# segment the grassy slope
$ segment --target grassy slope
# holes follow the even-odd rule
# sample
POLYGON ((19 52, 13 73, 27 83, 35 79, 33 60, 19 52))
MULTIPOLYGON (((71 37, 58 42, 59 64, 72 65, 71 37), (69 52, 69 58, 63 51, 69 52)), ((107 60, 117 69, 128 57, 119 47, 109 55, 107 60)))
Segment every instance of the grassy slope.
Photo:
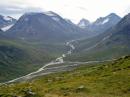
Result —
POLYGON ((4 85, 0 87, 0 93, 1 97, 12 97, 16 96, 25 97, 68 97, 130 97, 130 57, 123 57, 125 58, 121 58, 115 61, 114 62, 95 65, 91 66, 93 65, 82 67, 81 67, 73 71, 62 73, 53 74, 42 77, 41 77, 30 82, 21 83, 9 85, 8 86, 4 85))
POLYGON ((42 66, 46 63, 49 62, 59 56, 64 52, 66 48, 63 45, 59 44, 54 45, 39 43, 33 43, 22 41, 18 41, 13 40, 13 41, 1 39, 0 42, 0 82, 5 81, 12 79, 13 79, 22 75, 28 74, 29 73, 35 70, 36 70, 42 66), (59 51, 61 52, 58 52, 59 51))
POLYGON ((108 39, 104 40, 102 40, 104 39, 100 37, 102 36, 92 38, 84 40, 81 40, 74 44, 76 48, 73 54, 68 57, 67 56, 66 60, 79 61, 83 61, 100 60, 106 60, 116 58, 118 58, 122 56, 130 54, 130 44, 129 46, 130 42, 129 43, 130 39, 128 35, 119 34, 115 34, 117 35, 114 35, 108 39), (92 49, 87 49, 90 48, 92 49), (95 45, 97 46, 94 46, 95 45))

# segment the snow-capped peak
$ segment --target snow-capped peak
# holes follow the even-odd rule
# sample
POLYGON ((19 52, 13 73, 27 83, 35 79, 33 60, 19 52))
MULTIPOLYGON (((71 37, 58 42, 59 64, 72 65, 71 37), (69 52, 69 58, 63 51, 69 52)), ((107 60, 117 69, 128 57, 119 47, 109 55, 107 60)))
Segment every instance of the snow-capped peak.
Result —
POLYGON ((96 25, 102 25, 110 22, 114 22, 115 20, 115 22, 120 20, 121 18, 117 15, 114 13, 112 13, 110 14, 105 17, 101 17, 97 19, 94 23, 96 25))
POLYGON ((78 24, 79 27, 84 28, 85 28, 85 27, 90 25, 90 22, 88 20, 84 19, 80 20, 80 22, 78 24))

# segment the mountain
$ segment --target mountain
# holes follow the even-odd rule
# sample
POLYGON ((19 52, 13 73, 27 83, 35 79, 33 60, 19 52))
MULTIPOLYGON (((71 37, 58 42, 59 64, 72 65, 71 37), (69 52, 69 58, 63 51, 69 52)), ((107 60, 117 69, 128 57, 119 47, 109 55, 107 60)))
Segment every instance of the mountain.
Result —
MULTIPOLYGON (((96 20, 93 24, 96 25, 105 25, 112 26, 118 23, 121 19, 119 16, 114 13, 113 13, 109 14, 109 15, 105 17, 101 17, 96 20)), ((109 28, 110 28, 110 27, 109 26, 109 28)))
POLYGON ((111 59, 119 57, 123 55, 125 55, 130 54, 130 44, 129 46, 130 42, 130 14, 127 15, 117 24, 111 28, 107 30, 103 33, 102 33, 99 35, 92 38, 81 40, 75 44, 77 49, 75 50, 75 54, 71 56, 72 57, 67 59, 77 60, 80 59, 83 61, 88 60, 100 60, 111 59))
POLYGON ((21 17, 20 18, 11 29, 8 30, 5 34, 10 37, 19 39, 28 40, 32 40, 41 41, 41 40, 45 42, 58 42, 67 40, 75 38, 86 35, 88 34, 84 32, 85 31, 81 29, 75 25, 69 23, 64 19, 57 14, 53 12, 49 11, 50 12, 38 13, 27 13, 25 14, 21 17))
POLYGON ((13 24, 14 26, 14 22, 15 24, 17 20, 9 16, 4 16, 0 15, 0 28, 4 31, 8 30, 11 26, 12 27, 13 24))
POLYGON ((130 19, 129 21, 130 17, 130 14, 127 15, 116 25, 110 29, 109 29, 104 33, 102 34, 103 40, 105 44, 113 44, 113 42, 115 46, 116 44, 129 46, 130 36, 130 30, 129 32, 130 28, 130 19))
POLYGON ((92 36, 100 35, 99 34, 104 32, 108 29, 116 25, 121 19, 121 17, 120 17, 114 13, 112 13, 110 14, 105 17, 101 17, 99 18, 94 22, 90 24, 85 27, 83 27, 83 28, 91 31, 92 33, 91 32, 92 36))
POLYGON ((119 16, 114 13, 111 13, 111 14, 105 17, 98 18, 93 24, 92 27, 95 31, 102 32, 103 32, 108 29, 112 27, 118 23, 121 19, 119 16))
POLYGON ((80 20, 80 22, 78 24, 79 27, 83 28, 87 28, 90 24, 90 22, 88 20, 84 19, 80 20))

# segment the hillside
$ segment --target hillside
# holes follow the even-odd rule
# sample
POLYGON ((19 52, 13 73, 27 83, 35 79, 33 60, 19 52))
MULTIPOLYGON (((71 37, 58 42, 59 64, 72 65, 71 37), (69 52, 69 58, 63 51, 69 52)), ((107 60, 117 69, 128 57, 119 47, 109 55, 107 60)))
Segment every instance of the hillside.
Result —
POLYGON ((38 69, 46 63, 47 63, 53 60, 59 56, 60 56, 64 51, 65 53, 67 48, 62 44, 48 44, 37 42, 30 42, 14 40, 1 39, 0 42, 0 82, 6 81, 22 76, 34 71, 38 69))
POLYGON ((13 96, 19 97, 17 96, 24 97, 129 97, 130 95, 130 89, 129 85, 130 79, 130 56, 125 56, 113 62, 108 63, 104 63, 93 65, 88 65, 84 66, 72 71, 68 72, 54 74, 43 76, 45 77, 40 77, 31 81, 27 82, 20 83, 7 85, 2 85, 0 88, 0 93, 1 97, 15 97, 13 96))

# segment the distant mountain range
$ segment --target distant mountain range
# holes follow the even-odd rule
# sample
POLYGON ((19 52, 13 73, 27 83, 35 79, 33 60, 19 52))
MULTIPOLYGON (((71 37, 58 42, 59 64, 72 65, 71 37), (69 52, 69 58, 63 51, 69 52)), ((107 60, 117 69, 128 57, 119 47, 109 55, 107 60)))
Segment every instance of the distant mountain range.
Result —
POLYGON ((14 26, 8 30, 5 34, 10 37, 13 38, 15 38, 25 40, 41 41, 50 42, 48 41, 54 42, 70 40, 77 38, 84 37, 82 36, 86 36, 90 33, 87 31, 85 31, 72 23, 72 22, 69 21, 69 22, 62 18, 62 17, 55 13, 50 11, 51 12, 37 13, 27 13, 20 17, 20 19, 16 22, 14 26))
POLYGON ((82 19, 78 24, 78 26, 84 29, 87 29, 88 31, 88 29, 94 33, 90 33, 93 35, 97 35, 101 33, 106 31, 108 29, 112 27, 118 23, 121 19, 121 17, 120 17, 114 13, 112 13, 110 14, 109 15, 105 17, 101 17, 96 20, 95 22, 91 23, 87 20, 86 19, 82 19))
POLYGON ((1 16, 0 21, 2 22, 1 25, 2 25, 1 28, 3 31, 6 31, 5 36, 9 37, 10 38, 15 38, 23 40, 36 41, 54 42, 70 40, 79 38, 84 37, 90 37, 95 36, 103 32, 117 24, 121 19, 119 16, 114 13, 112 13, 105 17, 98 18, 95 22, 91 23, 87 20, 86 19, 82 19, 78 24, 78 25, 73 24, 70 20, 62 18, 62 17, 55 13, 51 11, 47 12, 39 13, 26 13, 22 16, 20 18, 16 23, 16 20, 8 16, 8 17, 1 16))

